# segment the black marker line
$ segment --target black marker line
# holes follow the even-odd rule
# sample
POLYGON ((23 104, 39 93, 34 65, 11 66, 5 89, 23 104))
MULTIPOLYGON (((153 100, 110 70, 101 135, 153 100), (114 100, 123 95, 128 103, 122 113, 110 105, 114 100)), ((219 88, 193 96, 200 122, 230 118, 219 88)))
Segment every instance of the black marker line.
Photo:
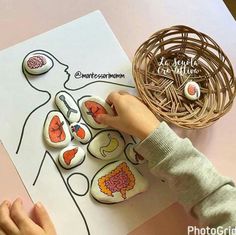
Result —
POLYGON ((103 81, 95 81, 85 84, 85 85, 78 88, 68 88, 66 85, 66 84, 69 80, 68 78, 64 84, 64 88, 70 91, 77 91, 82 89, 90 85, 97 83, 103 83, 112 85, 116 85, 124 87, 131 88, 135 89, 135 87, 133 86, 120 83, 113 82, 103 81))
POLYGON ((82 173, 73 173, 67 177, 67 182, 68 186, 73 193, 78 196, 84 196, 88 193, 90 184, 89 185, 89 180, 87 176, 82 173), (86 193, 80 194, 75 192, 72 188, 69 181, 70 179, 73 175, 79 175, 83 176, 86 180, 87 184, 87 188, 85 192, 86 193))
POLYGON ((48 154, 56 168, 67 190, 75 204, 80 213, 80 214, 82 217, 85 224, 88 235, 91 235, 87 222, 84 215, 72 194, 70 190, 70 189, 66 183, 66 182, 58 166, 52 156, 48 151, 45 151, 45 153, 42 161, 40 165, 40 167, 35 180, 34 181, 33 185, 34 187, 40 174, 41 170, 42 167, 47 154, 48 154))
POLYGON ((130 135, 134 143, 137 144, 136 140, 135 139, 132 135, 130 135))
POLYGON ((124 153, 127 160, 134 165, 139 165, 139 163, 135 162, 137 163, 132 162, 128 157, 127 150, 130 145, 133 145, 133 143, 128 143, 130 144, 127 144, 124 150, 124 153))

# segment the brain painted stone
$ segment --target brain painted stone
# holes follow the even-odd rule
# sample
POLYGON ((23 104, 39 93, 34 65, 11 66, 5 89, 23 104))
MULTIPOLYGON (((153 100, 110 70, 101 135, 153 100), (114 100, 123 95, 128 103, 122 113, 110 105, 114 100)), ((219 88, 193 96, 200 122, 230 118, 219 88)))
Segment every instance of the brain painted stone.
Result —
POLYGON ((53 67, 53 63, 52 59, 47 56, 46 54, 36 53, 31 53, 24 59, 23 64, 24 68, 29 74, 36 75, 40 75, 46 73, 53 67))

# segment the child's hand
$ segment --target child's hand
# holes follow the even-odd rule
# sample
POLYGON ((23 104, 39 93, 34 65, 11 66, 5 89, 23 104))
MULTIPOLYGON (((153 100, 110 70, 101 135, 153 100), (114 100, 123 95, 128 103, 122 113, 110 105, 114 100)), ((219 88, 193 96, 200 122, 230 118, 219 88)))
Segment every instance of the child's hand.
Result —
POLYGON ((137 137, 142 140, 148 136, 154 129, 158 127, 160 123, 151 111, 139 100, 135 97, 126 92, 119 91, 121 92, 112 92, 106 99, 107 103, 111 105, 115 110, 117 116, 106 115, 108 114, 102 114, 97 116, 96 120, 102 123, 110 126, 121 131, 126 132, 126 133, 137 137))
POLYGON ((48 214, 43 206, 39 203, 36 204, 34 208, 35 215, 38 221, 39 225, 33 222, 27 215, 23 208, 21 199, 17 199, 12 204, 8 201, 4 201, 0 206, 0 234, 3 235, 56 235, 54 227, 48 214))

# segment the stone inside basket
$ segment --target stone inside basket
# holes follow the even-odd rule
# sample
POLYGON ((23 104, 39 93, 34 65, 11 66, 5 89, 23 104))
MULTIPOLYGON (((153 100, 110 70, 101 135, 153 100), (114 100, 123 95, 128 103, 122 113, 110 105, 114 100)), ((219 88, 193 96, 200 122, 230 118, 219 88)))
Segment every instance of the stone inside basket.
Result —
POLYGON ((228 112, 232 106, 236 91, 235 89, 236 81, 231 63, 225 54, 216 42, 211 38, 205 34, 186 26, 174 26, 159 31, 154 34, 137 49, 133 61, 133 76, 141 98, 156 116, 166 121, 187 129, 203 128, 212 124, 217 120, 228 112), (197 83, 200 89, 200 97, 195 100, 191 100, 187 98, 184 90, 190 81, 197 83))

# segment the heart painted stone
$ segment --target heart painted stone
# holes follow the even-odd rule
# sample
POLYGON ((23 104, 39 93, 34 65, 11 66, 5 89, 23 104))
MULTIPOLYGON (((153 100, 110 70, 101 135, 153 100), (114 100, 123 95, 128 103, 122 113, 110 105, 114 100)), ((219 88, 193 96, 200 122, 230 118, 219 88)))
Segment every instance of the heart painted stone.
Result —
POLYGON ((80 147, 76 146, 69 146, 63 149, 62 149, 59 155, 58 159, 61 166, 66 169, 70 169, 80 165, 82 164, 85 158, 85 154, 84 150, 80 147))
POLYGON ((92 180, 90 193, 96 200, 102 203, 106 203, 108 204, 112 203, 116 203, 128 200, 136 195, 146 191, 148 187, 148 182, 130 162, 123 160, 122 161, 118 161, 110 163, 98 171, 92 180))
POLYGON ((83 118, 88 125, 96 129, 106 128, 108 126, 103 124, 102 124, 97 121, 96 118, 99 114, 107 114, 114 115, 114 113, 111 107, 102 99, 98 97, 94 96, 93 97, 85 98, 83 100, 81 106, 81 110, 83 117, 83 118))
POLYGON ((75 122, 70 125, 70 131, 72 136, 78 141, 83 144, 86 144, 90 141, 92 137, 91 131, 89 129, 86 125, 82 123, 75 122))
POLYGON ((63 114, 66 119, 71 123, 76 122, 80 120, 81 116, 80 112, 75 100, 73 98, 70 94, 64 91, 60 91, 60 92, 56 94, 55 98, 55 102, 58 108, 63 114))
POLYGON ((71 136, 65 119, 61 113, 57 111, 52 111, 50 112, 49 112, 46 118, 44 125, 43 135, 45 140, 48 145, 57 148, 62 148, 67 146, 71 140, 71 136))
POLYGON ((135 165, 142 164, 146 163, 147 162, 146 159, 139 154, 135 151, 135 145, 131 143, 129 143, 125 148, 125 155, 127 159, 128 160, 135 165))
POLYGON ((109 160, 114 159, 120 156, 120 154, 124 151, 125 143, 123 136, 118 131, 114 130, 104 130, 97 133, 90 142, 88 146, 88 152, 93 156, 100 159, 105 160, 109 160))
POLYGON ((49 71, 53 66, 53 61, 47 56, 43 54, 39 53, 31 53, 24 59, 23 64, 24 69, 30 74, 35 75, 40 75, 45 73, 49 71))

